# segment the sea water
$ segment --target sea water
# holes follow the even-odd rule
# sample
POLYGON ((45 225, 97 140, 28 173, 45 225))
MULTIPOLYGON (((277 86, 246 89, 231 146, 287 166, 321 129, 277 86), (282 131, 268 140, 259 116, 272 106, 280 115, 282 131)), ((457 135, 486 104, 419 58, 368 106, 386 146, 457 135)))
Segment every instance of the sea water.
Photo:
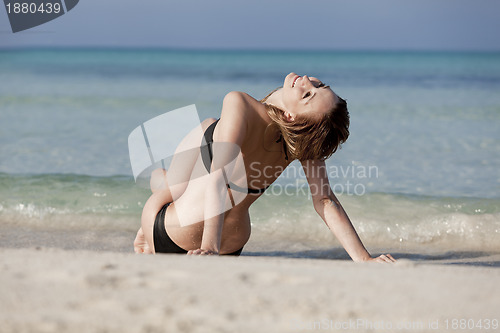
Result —
MULTIPOLYGON (((149 191, 134 183, 127 147, 128 134, 143 122, 169 111, 194 103, 201 118, 218 117, 225 94, 234 90, 246 92, 258 99, 282 84, 284 76, 292 71, 318 77, 348 102, 351 123, 349 140, 326 162, 331 184, 364 242, 369 248, 394 249, 402 253, 424 253, 435 250, 457 253, 475 251, 500 252, 500 53, 488 53, 232 51, 212 51, 145 49, 29 49, 0 51, 0 202, 1 246, 19 246, 20 232, 12 234, 8 230, 39 231, 51 236, 57 232, 80 230, 88 238, 89 232, 121 239, 120 250, 129 251, 149 191)), ((328 257, 343 256, 338 244, 314 210, 300 164, 294 162, 278 181, 251 208, 253 234, 248 247, 249 253, 328 257)), ((78 237, 66 242, 47 236, 37 241, 29 238, 26 245, 84 247, 91 243, 78 243, 78 237)))

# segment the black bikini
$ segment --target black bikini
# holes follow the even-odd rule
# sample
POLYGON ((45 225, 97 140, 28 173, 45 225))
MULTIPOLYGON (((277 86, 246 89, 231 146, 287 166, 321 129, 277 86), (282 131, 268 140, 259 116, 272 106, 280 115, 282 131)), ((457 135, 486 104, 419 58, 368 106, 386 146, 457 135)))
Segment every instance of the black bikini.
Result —
MULTIPOLYGON (((214 141, 213 136, 214 131, 217 124, 220 119, 218 119, 208 127, 204 133, 204 137, 207 145, 202 145, 200 148, 203 162, 207 171, 210 173, 212 161, 213 161, 213 152, 212 145, 214 141)), ((261 194, 265 192, 269 186, 261 189, 243 188, 231 182, 226 186, 230 189, 243 193, 254 194, 261 194)))
MULTIPOLYGON (((155 219, 153 230, 153 238, 155 250, 156 253, 167 253, 182 254, 186 254, 188 251, 178 246, 169 236, 166 231, 164 222, 165 218, 166 211, 168 207, 171 203, 166 203, 160 210, 157 215, 155 219)), ((242 253, 243 248, 226 255, 238 256, 242 253)))
POLYGON ((153 229, 153 238, 155 250, 156 253, 175 253, 184 254, 188 252, 174 243, 172 239, 168 235, 165 228, 165 217, 166 211, 168 207, 171 203, 166 203, 160 210, 156 216, 153 229))
MULTIPOLYGON (((155 250, 156 253, 169 253, 186 254, 188 251, 178 246, 169 236, 166 231, 164 222, 167 208, 172 203, 167 203, 159 211, 156 216, 153 229, 153 238, 155 250)), ((204 134, 206 145, 201 145, 200 149, 203 162, 208 172, 210 172, 213 155, 212 145, 213 143, 213 135, 215 127, 219 120, 217 120, 207 128, 204 134)), ((229 182, 228 187, 229 189, 244 193, 253 194, 262 194, 268 187, 261 189, 242 188, 231 182, 229 182)), ((240 249, 227 255, 239 256, 244 248, 240 249)))

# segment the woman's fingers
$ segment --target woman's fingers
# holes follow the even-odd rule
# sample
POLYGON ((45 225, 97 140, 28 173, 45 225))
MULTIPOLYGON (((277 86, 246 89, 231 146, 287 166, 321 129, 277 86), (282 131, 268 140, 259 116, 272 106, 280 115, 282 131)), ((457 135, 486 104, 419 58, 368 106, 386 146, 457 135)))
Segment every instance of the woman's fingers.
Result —
POLYGON ((392 255, 388 254, 383 254, 375 258, 372 258, 371 261, 381 263, 395 263, 396 261, 397 260, 393 258, 392 255))
POLYGON ((187 254, 190 255, 212 255, 216 254, 215 252, 207 250, 199 249, 195 249, 197 250, 189 250, 187 254))
POLYGON ((393 263, 397 261, 389 254, 383 254, 378 257, 379 258, 382 260, 379 262, 393 263))
POLYGON ((392 262, 396 262, 396 259, 393 258, 391 254, 386 254, 386 255, 391 261, 392 262))

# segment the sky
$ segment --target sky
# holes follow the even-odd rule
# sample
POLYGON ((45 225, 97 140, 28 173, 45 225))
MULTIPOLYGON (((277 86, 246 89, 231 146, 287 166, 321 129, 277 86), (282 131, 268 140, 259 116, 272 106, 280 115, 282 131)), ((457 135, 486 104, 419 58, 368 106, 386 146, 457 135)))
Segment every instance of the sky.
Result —
POLYGON ((311 49, 334 50, 417 50, 500 51, 500 0, 354 0, 259 0, 251 1, 229 0, 81 0, 75 8, 61 17, 37 27, 22 32, 12 33, 5 8, 0 8, 0 47, 150 47, 194 49, 282 49, 305 50, 311 49))

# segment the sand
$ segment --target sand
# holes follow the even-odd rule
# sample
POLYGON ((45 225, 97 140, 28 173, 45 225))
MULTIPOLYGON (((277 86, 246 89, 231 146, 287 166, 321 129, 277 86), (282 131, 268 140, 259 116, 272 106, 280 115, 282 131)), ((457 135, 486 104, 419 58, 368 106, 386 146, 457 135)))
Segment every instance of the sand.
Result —
POLYGON ((106 252, 37 248, 18 249, 0 249, 1 285, 0 312, 1 332, 280 332, 345 331, 356 332, 409 331, 424 332, 451 331, 455 320, 474 320, 476 328, 480 319, 484 328, 460 331, 495 331, 484 329, 487 320, 500 319, 500 305, 500 268, 418 263, 403 260, 394 265, 360 264, 342 260, 298 259, 271 257, 190 257, 182 255, 138 255, 130 253, 106 252))

